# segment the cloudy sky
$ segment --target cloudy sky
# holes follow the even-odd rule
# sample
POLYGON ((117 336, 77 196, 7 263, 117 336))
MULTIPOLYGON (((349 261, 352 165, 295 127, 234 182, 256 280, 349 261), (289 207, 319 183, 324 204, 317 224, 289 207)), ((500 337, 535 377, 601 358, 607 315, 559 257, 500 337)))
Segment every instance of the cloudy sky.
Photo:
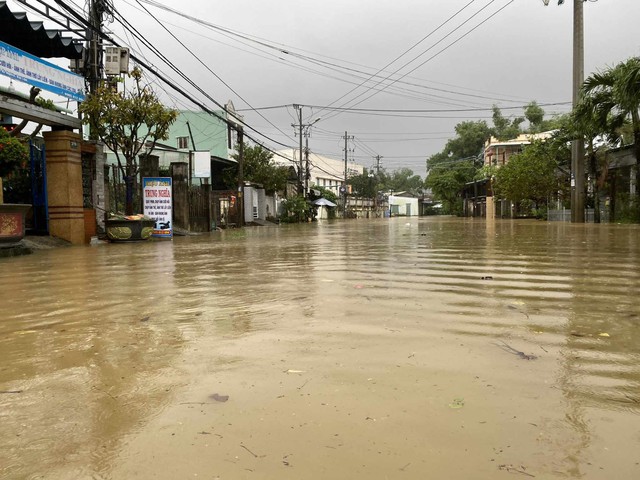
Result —
MULTIPOLYGON (((106 27, 120 42, 189 91, 197 99, 213 109, 231 99, 257 133, 251 133, 271 148, 278 149, 299 144, 291 124, 299 122, 293 105, 303 105, 303 123, 315 122, 308 144, 313 152, 343 159, 344 133, 348 131, 350 158, 369 168, 377 155, 382 156, 381 165, 390 171, 405 166, 424 177, 425 158, 441 150, 459 121, 491 118, 491 105, 498 104, 506 115, 522 115, 522 106, 535 99, 549 115, 570 109, 572 60, 572 0, 560 6, 553 0, 545 7, 542 0, 270 0, 182 0, 110 0, 116 12, 106 27), (144 44, 145 39, 208 95, 204 95, 176 74, 144 44)), ((636 24, 640 16, 640 0, 601 0, 585 2, 585 74, 640 54, 640 34, 636 24)), ((176 109, 194 108, 191 102, 156 82, 163 99, 176 109)), ((8 3, 13 11, 25 9, 13 0, 8 3)), ((82 10, 84 0, 66 0, 82 10)))

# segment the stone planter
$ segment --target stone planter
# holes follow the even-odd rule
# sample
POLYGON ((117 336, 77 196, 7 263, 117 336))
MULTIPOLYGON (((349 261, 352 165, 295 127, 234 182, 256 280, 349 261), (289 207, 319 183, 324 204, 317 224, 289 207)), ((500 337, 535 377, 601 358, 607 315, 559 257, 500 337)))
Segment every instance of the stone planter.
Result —
POLYGON ((0 247, 10 246, 18 243, 25 237, 25 217, 32 205, 22 204, 14 204, 0 203, 0 247))
POLYGON ((106 219, 105 224, 106 232, 109 240, 114 242, 135 241, 147 240, 151 237, 155 224, 155 220, 145 219, 136 219, 132 220, 126 219, 106 219))

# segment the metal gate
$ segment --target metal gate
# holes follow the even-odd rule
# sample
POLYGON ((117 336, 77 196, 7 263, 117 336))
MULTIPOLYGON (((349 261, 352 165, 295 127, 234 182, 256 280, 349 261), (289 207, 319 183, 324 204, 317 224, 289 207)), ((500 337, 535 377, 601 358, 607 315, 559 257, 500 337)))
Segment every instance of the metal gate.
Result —
POLYGON ((48 217, 47 178, 46 171, 46 156, 44 144, 38 146, 30 139, 30 168, 31 190, 31 201, 33 208, 33 215, 32 228, 34 234, 49 234, 48 217))

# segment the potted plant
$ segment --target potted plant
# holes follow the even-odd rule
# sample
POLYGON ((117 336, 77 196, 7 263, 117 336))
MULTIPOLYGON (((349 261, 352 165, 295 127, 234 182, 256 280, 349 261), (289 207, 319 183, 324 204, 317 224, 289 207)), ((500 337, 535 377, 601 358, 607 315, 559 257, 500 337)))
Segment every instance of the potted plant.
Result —
POLYGON ((25 236, 25 216, 31 205, 19 204, 4 204, 3 199, 2 178, 9 178, 19 170, 26 167, 29 158, 28 149, 24 143, 17 138, 10 135, 4 127, 0 126, 0 244, 7 245, 13 244, 18 242, 25 236))
POLYGON ((126 201, 124 215, 111 215, 106 221, 107 234, 111 240, 134 240, 150 238, 151 232, 146 225, 150 222, 152 227, 155 220, 134 213, 134 188, 139 171, 137 159, 141 153, 152 151, 158 140, 167 140, 169 133, 169 128, 176 119, 178 112, 163 105, 151 88, 143 83, 141 69, 135 68, 128 75, 133 81, 133 85, 128 89, 124 87, 118 88, 118 82, 108 81, 99 86, 79 107, 84 123, 89 125, 91 134, 98 138, 115 154, 118 167, 125 182, 126 201), (140 239, 136 233, 140 233, 140 239))

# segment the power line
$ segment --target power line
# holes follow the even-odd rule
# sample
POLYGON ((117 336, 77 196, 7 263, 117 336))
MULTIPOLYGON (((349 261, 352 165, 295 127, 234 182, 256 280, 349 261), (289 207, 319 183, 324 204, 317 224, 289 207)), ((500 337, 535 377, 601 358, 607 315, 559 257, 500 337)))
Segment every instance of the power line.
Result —
MULTIPOLYGON (((450 48, 461 40, 466 37, 488 21, 494 17, 508 6, 512 4, 515 0, 511 0, 501 8, 467 32, 459 37, 455 40, 420 64, 389 83, 384 85, 383 90, 385 90, 404 78, 435 58, 442 53, 450 48)), ((393 73, 396 73, 425 53, 467 23, 490 5, 497 0, 491 0, 491 2, 481 9, 435 44, 417 57, 404 65, 393 73)), ((366 101, 378 93, 379 92, 373 92, 367 97, 355 103, 352 107, 360 104, 366 101)), ((367 92, 364 92, 350 101, 353 101, 367 92)), ((337 113, 328 118, 332 118, 340 114, 337 113)), ((345 105, 350 102, 346 102, 341 105, 341 107, 345 105)))

